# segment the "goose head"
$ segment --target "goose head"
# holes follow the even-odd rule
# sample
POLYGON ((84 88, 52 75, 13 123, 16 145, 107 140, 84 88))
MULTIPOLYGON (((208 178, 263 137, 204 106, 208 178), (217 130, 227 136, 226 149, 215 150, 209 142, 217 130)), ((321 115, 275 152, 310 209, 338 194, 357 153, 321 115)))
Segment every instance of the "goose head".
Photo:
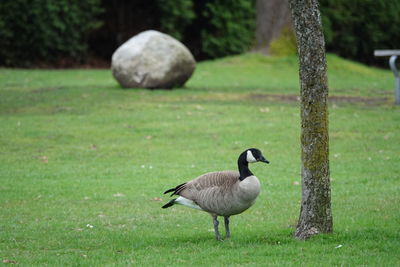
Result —
POLYGON ((245 154, 245 159, 247 163, 263 162, 268 164, 269 162, 270 161, 266 160, 262 153, 259 149, 254 148, 250 148, 248 149, 242 153, 243 157, 245 154))
POLYGON ((250 148, 245 150, 245 151, 241 153, 238 159, 238 167, 240 175, 239 179, 242 181, 247 177, 251 176, 254 174, 249 170, 248 165, 250 163, 260 162, 269 163, 269 161, 265 159, 265 158, 260 150, 255 148, 250 148))

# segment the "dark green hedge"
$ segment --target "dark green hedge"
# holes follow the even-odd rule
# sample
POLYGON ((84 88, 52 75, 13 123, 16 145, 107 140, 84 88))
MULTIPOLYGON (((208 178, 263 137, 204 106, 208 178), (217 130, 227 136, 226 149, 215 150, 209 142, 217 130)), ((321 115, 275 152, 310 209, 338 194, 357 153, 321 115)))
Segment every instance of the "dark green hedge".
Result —
MULTIPOLYGON (((109 60, 110 56, 119 45, 135 34, 147 29, 156 29, 172 35, 187 45, 197 59, 215 58, 245 52, 250 48, 254 38, 255 18, 255 0, 158 0, 152 1, 136 0, 0 0, 0 66, 29 66, 46 63, 55 65, 65 59, 78 62, 86 58, 89 50, 94 54, 109 60)), ((320 5, 328 51, 334 52, 342 56, 369 63, 376 63, 373 53, 373 49, 400 49, 400 35, 398 29, 400 22, 400 0, 320 0, 320 5)))
POLYGON ((255 0, 158 0, 161 17, 161 22, 160 26, 161 30, 174 36, 188 45, 198 59, 215 58, 242 53, 249 49, 254 38, 255 22, 255 0))
POLYGON ((192 24, 196 16, 194 9, 194 5, 192 0, 158 0, 157 4, 159 11, 160 16, 159 21, 161 30, 180 40, 184 39, 185 30, 188 26, 192 24))
POLYGON ((399 30, 400 20, 400 0, 320 0, 320 6, 326 41, 328 51, 334 52, 344 57, 353 59, 370 64, 378 62, 373 56, 374 49, 400 49, 400 34, 399 30))
POLYGON ((202 50, 205 55, 211 58, 215 58, 234 54, 238 54, 248 50, 254 38, 255 22, 255 8, 252 1, 244 0, 215 0, 213 1, 207 1, 201 15, 204 19, 204 26, 201 32, 202 46, 202 50))
POLYGON ((64 57, 72 58, 76 60, 80 60, 86 55, 87 49, 87 39, 89 32, 101 25, 95 18, 101 11, 100 0, 80 0, 78 1, 70 0, 0 0, 0 65, 15 66, 28 66, 38 63, 55 63, 64 57))
POLYGON ((254 29, 254 0, 157 0, 153 1, 137 0, 23 0, 0 0, 0 66, 10 66, 27 67, 42 64, 57 65, 64 61, 79 63, 87 57, 88 51, 108 60, 117 47, 135 34, 147 29, 155 29, 170 34, 185 43, 194 54, 197 59, 215 58, 244 52, 249 48, 253 39, 254 29))

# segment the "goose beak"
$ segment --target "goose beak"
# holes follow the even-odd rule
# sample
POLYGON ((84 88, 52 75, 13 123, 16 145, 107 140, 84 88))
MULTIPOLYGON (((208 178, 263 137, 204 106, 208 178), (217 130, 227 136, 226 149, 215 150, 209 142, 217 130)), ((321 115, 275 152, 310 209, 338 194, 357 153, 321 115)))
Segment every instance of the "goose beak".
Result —
POLYGON ((263 162, 269 164, 270 162, 263 157, 262 157, 258 160, 261 162, 263 162))

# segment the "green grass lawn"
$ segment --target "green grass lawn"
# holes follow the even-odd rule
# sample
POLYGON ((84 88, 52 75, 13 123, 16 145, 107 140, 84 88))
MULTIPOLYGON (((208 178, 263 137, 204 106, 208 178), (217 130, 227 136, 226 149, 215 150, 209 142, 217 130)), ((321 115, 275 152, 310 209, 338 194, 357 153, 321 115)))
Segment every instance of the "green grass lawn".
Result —
POLYGON ((371 68, 328 55, 330 93, 330 152, 334 233, 315 237, 305 242, 293 240, 292 235, 299 213, 301 195, 300 178, 300 135, 297 62, 296 57, 280 58, 248 54, 198 64, 196 72, 184 89, 168 90, 122 90, 113 79, 109 70, 20 70, 0 69, 0 262, 24 266, 321 266, 400 266, 400 228, 400 108, 393 105, 393 78, 390 71, 371 68), (248 147, 259 147, 271 164, 255 164, 250 167, 262 182, 262 192, 254 206, 243 214, 231 218, 231 241, 215 242, 211 217, 205 213, 179 206, 164 210, 159 208, 170 199, 161 193, 171 187, 209 171, 236 169, 237 155, 248 147))

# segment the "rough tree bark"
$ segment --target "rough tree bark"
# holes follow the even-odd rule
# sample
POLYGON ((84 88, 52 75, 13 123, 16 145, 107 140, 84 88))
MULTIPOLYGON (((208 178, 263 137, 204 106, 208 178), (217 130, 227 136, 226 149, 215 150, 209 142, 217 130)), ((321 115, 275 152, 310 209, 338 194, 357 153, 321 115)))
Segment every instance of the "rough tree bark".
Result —
POLYGON ((284 27, 291 24, 290 15, 290 11, 289 7, 288 0, 256 0, 256 32, 255 30, 256 39, 255 50, 264 53, 268 53, 269 43, 274 39, 278 37, 284 27))
POLYGON ((331 207, 331 196, 330 183, 329 160, 328 116, 327 105, 328 88, 326 70, 325 44, 322 29, 321 19, 317 0, 289 0, 290 7, 294 24, 297 39, 300 62, 301 106, 301 147, 302 151, 301 155, 302 159, 302 200, 299 220, 294 235, 296 239, 304 240, 318 233, 327 233, 332 232, 333 226, 331 207))

